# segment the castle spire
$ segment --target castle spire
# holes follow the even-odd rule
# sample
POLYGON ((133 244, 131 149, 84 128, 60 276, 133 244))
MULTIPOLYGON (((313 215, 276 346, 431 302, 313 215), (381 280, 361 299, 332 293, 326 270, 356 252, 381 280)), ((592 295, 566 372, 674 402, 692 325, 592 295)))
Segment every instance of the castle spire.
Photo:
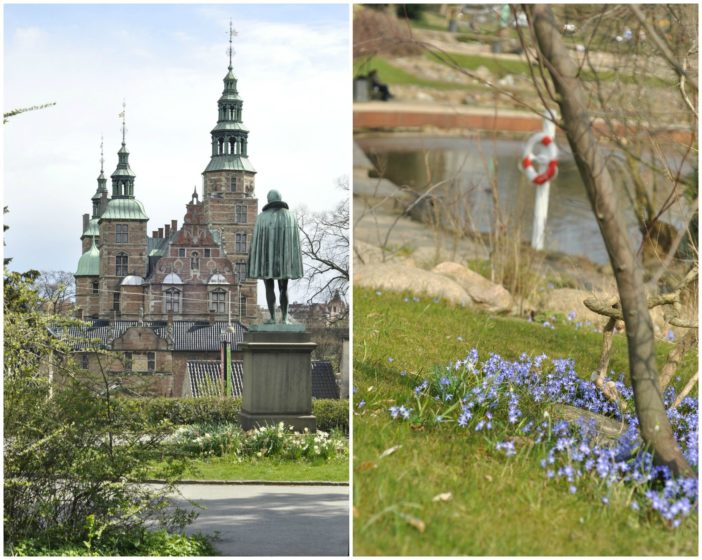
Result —
POLYGON ((112 198, 134 198, 134 184, 135 174, 131 169, 129 163, 129 153, 126 146, 126 103, 123 99, 123 110, 118 115, 122 120, 122 144, 118 154, 118 164, 116 169, 111 176, 112 180, 112 198))
POLYGON ((242 120, 243 108, 243 101, 238 93, 236 77, 233 72, 232 61, 234 50, 232 45, 233 37, 237 35, 230 19, 229 34, 229 61, 228 72, 224 78, 224 89, 218 101, 218 117, 217 124, 211 132, 212 142, 212 158, 204 172, 225 170, 234 171, 245 171, 255 173, 255 169, 248 160, 248 131, 245 127, 242 120))
POLYGON ((237 32, 233 29, 232 25, 232 21, 230 18, 229 41, 229 64, 228 68, 231 72, 233 68, 232 65, 232 57, 233 53, 232 40, 233 36, 237 36, 237 32))

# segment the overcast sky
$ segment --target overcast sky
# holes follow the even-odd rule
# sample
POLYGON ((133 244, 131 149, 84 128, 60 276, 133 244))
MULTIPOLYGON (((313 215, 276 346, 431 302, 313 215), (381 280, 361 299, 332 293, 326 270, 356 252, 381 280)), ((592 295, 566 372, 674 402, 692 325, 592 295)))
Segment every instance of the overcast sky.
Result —
POLYGON ((348 5, 4 5, 4 111, 54 101, 54 107, 13 117, 4 127, 4 205, 8 206, 5 252, 13 270, 75 270, 81 252, 82 214, 90 212, 100 167, 100 136, 104 134, 105 168, 109 192, 121 141, 121 101, 126 100, 127 140, 131 167, 136 175, 134 196, 144 204, 149 219, 147 232, 175 219, 181 223, 194 186, 201 192, 202 173, 210 159, 210 132, 217 120, 217 106, 228 64, 228 24, 231 17, 235 31, 233 65, 243 106, 243 121, 249 132, 249 159, 256 169, 256 192, 260 203, 272 187, 279 190, 292 209, 305 204, 311 211, 331 208, 344 194, 335 187, 337 178, 351 174, 351 111, 349 13, 348 5))

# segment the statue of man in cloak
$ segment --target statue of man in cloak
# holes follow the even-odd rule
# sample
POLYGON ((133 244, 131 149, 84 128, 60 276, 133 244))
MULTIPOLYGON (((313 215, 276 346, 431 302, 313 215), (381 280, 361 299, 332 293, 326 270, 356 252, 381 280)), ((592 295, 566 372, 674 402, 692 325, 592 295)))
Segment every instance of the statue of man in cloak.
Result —
POLYGON ((257 217, 249 253, 247 274, 249 278, 263 279, 266 291, 266 297, 270 318, 266 323, 275 323, 275 299, 274 282, 277 279, 280 295, 280 304, 282 315, 282 323, 289 324, 287 287, 289 279, 297 279, 303 276, 302 258, 297 220, 277 190, 270 190, 267 196, 267 203, 257 217))

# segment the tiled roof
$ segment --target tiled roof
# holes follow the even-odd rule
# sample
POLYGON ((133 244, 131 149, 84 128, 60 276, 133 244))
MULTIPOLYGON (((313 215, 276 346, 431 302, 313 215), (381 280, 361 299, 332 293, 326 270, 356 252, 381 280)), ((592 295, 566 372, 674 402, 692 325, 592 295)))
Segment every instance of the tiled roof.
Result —
POLYGON ((331 363, 327 361, 312 361, 312 394, 313 398, 324 399, 339 399, 339 390, 331 363))
MULTIPOLYGON (((187 376, 192 396, 219 396, 223 393, 211 391, 221 391, 221 374, 219 361, 201 360, 187 361, 187 376)), ((312 361, 312 397, 316 399, 339 399, 339 393, 331 363, 326 361, 312 361)), ((243 391, 243 361, 232 361, 233 379, 233 396, 240 396, 243 391)))
MULTIPOLYGON (((243 339, 243 335, 246 330, 244 326, 237 322, 232 323, 235 332, 228 332, 228 323, 224 321, 216 321, 211 324, 203 321, 173 321, 173 329, 172 336, 175 351, 219 351, 223 332, 226 340, 232 344, 232 350, 236 350, 237 346, 243 339)), ((127 329, 138 325, 138 321, 127 321, 119 320, 111 323, 106 320, 92 320, 87 327, 49 328, 55 336, 74 339, 73 342, 75 350, 93 347, 95 345, 85 339, 96 339, 99 346, 108 347, 111 341, 123 335, 127 329)), ((167 339, 168 335, 167 325, 165 321, 144 321, 144 326, 152 328, 159 337, 167 339)))
MULTIPOLYGON (((206 396, 221 396, 223 388, 221 370, 219 361, 200 360, 187 361, 187 382, 190 388, 190 394, 195 397, 206 396)), ((232 361, 233 377, 233 396, 240 396, 243 391, 243 362, 239 361, 232 361)))

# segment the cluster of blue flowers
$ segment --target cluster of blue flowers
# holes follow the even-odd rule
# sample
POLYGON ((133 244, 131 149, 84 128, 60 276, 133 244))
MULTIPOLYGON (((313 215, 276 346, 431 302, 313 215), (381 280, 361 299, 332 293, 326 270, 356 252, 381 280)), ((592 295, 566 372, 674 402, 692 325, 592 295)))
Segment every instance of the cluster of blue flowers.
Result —
MULTIPOLYGON (((654 466, 652 454, 644 447, 638 435, 638 421, 633 412, 633 390, 624 384, 622 376, 612 382, 626 407, 607 399, 593 384, 577 375, 573 360, 563 359, 548 360, 544 354, 532 358, 524 353, 518 361, 509 361, 494 353, 479 364, 477 350, 473 348, 464 359, 438 369, 414 387, 414 397, 420 405, 417 410, 434 415, 433 421, 454 422, 461 428, 477 432, 492 430, 495 414, 506 420, 506 426, 518 437, 496 442, 495 448, 507 456, 516 456, 515 441, 525 438, 542 447, 545 455, 541 462, 547 478, 563 482, 570 493, 576 493, 580 484, 587 480, 601 493, 601 503, 607 506, 617 485, 626 485, 629 506, 635 511, 645 506, 656 511, 673 527, 679 525, 683 518, 696 510, 698 495, 697 478, 674 478, 667 467, 654 466), (594 419, 571 422, 551 418, 547 408, 555 404, 564 404, 621 421, 625 431, 617 440, 609 440, 600 434, 594 419), (533 419, 535 409, 543 410, 543 418, 533 419)), ((698 463, 698 405, 695 399, 687 396, 676 409, 669 408, 675 398, 675 390, 669 386, 664 396, 673 430, 687 460, 695 468, 698 463)), ((390 407, 391 418, 422 421, 427 419, 403 405, 390 407)))

